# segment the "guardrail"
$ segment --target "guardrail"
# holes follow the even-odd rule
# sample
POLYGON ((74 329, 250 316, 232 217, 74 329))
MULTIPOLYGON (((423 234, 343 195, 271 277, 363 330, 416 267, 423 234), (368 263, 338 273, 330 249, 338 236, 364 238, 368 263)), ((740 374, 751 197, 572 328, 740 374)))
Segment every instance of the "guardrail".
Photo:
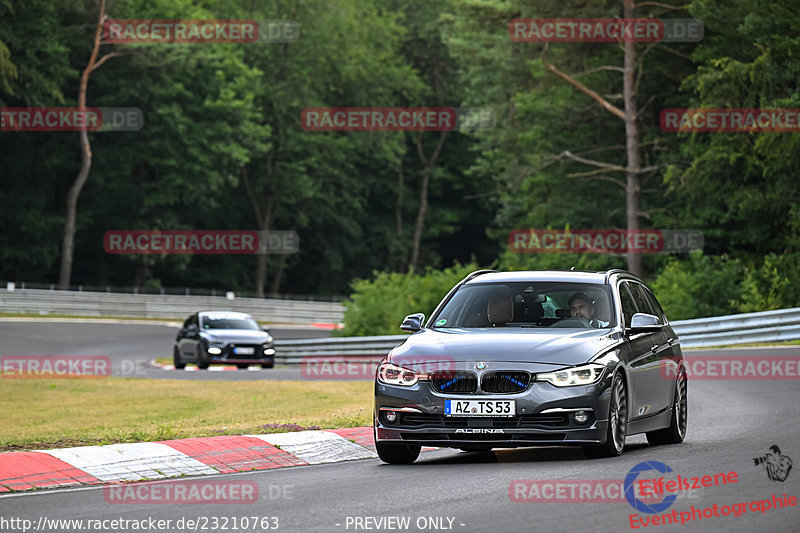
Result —
POLYGON ((230 300, 225 297, 106 293, 101 292, 57 291, 30 289, 18 289, 11 291, 0 289, 0 312, 11 313, 31 313, 43 316, 54 315, 73 315, 91 317, 121 316, 143 318, 166 318, 183 320, 192 313, 202 310, 223 310, 249 313, 257 320, 268 323, 341 323, 344 312, 343 306, 336 302, 304 301, 275 299, 237 298, 230 300))
MULTIPOLYGON (((800 308, 789 309, 670 322, 679 337, 682 349, 691 348, 763 342, 776 342, 800 339, 800 308)), ((304 357, 352 357, 382 359, 390 350, 404 341, 408 335, 349 337, 322 339, 309 339, 276 341, 277 361, 286 364, 299 364, 304 357)))
POLYGON ((680 321, 672 322, 671 325, 680 338, 682 348, 687 348, 769 342, 778 342, 800 339, 800 308, 786 309, 680 321))

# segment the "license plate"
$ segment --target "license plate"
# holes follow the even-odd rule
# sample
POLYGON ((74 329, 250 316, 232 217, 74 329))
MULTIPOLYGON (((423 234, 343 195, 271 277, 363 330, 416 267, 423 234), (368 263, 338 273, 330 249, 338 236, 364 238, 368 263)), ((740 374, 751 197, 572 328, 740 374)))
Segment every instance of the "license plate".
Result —
POLYGON ((515 416, 515 400, 497 400, 489 399, 485 400, 445 399, 445 416, 476 417, 484 416, 489 417, 511 417, 515 416))
POLYGON ((254 348, 252 347, 237 347, 233 349, 234 354, 241 355, 250 355, 254 354, 254 348))

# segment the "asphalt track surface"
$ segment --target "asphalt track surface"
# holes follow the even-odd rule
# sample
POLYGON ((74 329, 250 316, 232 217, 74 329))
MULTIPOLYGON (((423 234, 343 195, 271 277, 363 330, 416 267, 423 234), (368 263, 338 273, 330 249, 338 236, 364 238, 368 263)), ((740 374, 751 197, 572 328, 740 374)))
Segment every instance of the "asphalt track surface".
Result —
MULTIPOLYGON (((466 532, 623 531, 723 531, 800 532, 800 506, 755 511, 749 503, 784 495, 800 498, 800 466, 795 466, 784 482, 770 481, 763 466, 755 466, 753 458, 763 456, 771 445, 779 445, 784 456, 800 461, 800 383, 796 380, 689 380, 689 426, 686 440, 679 446, 649 446, 643 436, 629 437, 624 455, 611 459, 586 459, 578 448, 536 448, 500 450, 485 454, 443 450, 424 452, 414 465, 394 466, 372 459, 217 476, 215 480, 253 481, 258 485, 259 500, 252 504, 107 504, 102 487, 37 491, 0 497, 0 519, 22 518, 37 524, 40 519, 105 519, 172 520, 168 531, 190 531, 185 522, 178 528, 177 520, 202 519, 196 530, 206 530, 249 531, 274 531, 260 527, 241 528, 243 517, 278 517, 278 531, 462 531, 466 532), (631 528, 630 516, 656 516, 638 512, 626 501, 606 503, 513 502, 508 490, 514 480, 624 480, 630 469, 645 461, 663 462, 683 478, 737 472, 737 482, 679 493, 678 499, 663 513, 690 513, 694 509, 748 503, 745 514, 696 519, 683 524, 631 528), (409 517, 408 527, 375 527, 381 517, 409 517), (241 521, 234 529, 233 517, 241 521)), ((161 341, 143 332, 99 332, 58 330, 75 336, 70 343, 65 336, 56 341, 43 333, 12 340, 4 323, 0 352, 7 354, 35 353, 40 354, 104 353, 113 357, 130 357, 145 347, 155 351, 161 341)), ((798 356, 800 347, 786 348, 758 348, 718 351, 730 355, 798 356)), ((235 380, 240 374, 266 376, 266 372, 218 372, 235 380)), ((50 531, 109 531, 113 529, 79 529, 74 526, 50 531)), ((184 379, 203 379, 205 372, 184 373, 184 379)), ((22 531, 7 522, 0 531, 22 531)), ((33 331, 15 327, 15 334, 33 331)))
MULTIPOLYGON (((176 326, 135 324, 110 324, 59 322, 0 322, 0 355, 11 356, 51 356, 58 355, 81 356, 107 356, 111 359, 112 374, 119 376, 149 378, 206 380, 252 380, 275 379, 281 380, 302 379, 299 367, 279 367, 256 372, 240 371, 211 372, 201 371, 187 372, 161 369, 151 366, 149 362, 157 358, 172 358, 172 348, 178 329, 176 321, 176 326)), ((310 326, 302 327, 286 327, 276 326, 269 329, 275 339, 289 339, 329 337, 331 331, 310 326)))

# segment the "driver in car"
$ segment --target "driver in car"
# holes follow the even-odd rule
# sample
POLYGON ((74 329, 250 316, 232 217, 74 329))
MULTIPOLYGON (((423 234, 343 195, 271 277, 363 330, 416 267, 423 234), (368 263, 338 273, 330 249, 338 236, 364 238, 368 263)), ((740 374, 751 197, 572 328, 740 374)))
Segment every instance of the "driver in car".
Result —
POLYGON ((589 322, 592 327, 599 328, 607 327, 610 322, 598 320, 595 315, 596 311, 593 299, 589 298, 585 293, 577 292, 572 295, 568 301, 571 317, 582 318, 589 322))

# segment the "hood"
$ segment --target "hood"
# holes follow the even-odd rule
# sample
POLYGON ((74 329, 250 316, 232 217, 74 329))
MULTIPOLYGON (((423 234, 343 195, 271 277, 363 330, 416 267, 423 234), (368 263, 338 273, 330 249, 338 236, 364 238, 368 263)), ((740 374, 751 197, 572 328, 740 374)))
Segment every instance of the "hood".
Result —
POLYGON ((237 343, 254 344, 261 344, 272 341, 271 335, 263 331, 244 329, 208 329, 201 332, 211 342, 237 343))
POLYGON ((586 362, 598 353, 608 350, 622 342, 620 333, 606 329, 540 329, 504 328, 500 330, 477 330, 455 329, 446 331, 438 330, 423 330, 412 335, 402 344, 390 352, 390 359, 396 362, 408 361, 413 364, 431 362, 489 362, 536 363, 542 365, 555 365, 559 367, 578 365, 586 362))

